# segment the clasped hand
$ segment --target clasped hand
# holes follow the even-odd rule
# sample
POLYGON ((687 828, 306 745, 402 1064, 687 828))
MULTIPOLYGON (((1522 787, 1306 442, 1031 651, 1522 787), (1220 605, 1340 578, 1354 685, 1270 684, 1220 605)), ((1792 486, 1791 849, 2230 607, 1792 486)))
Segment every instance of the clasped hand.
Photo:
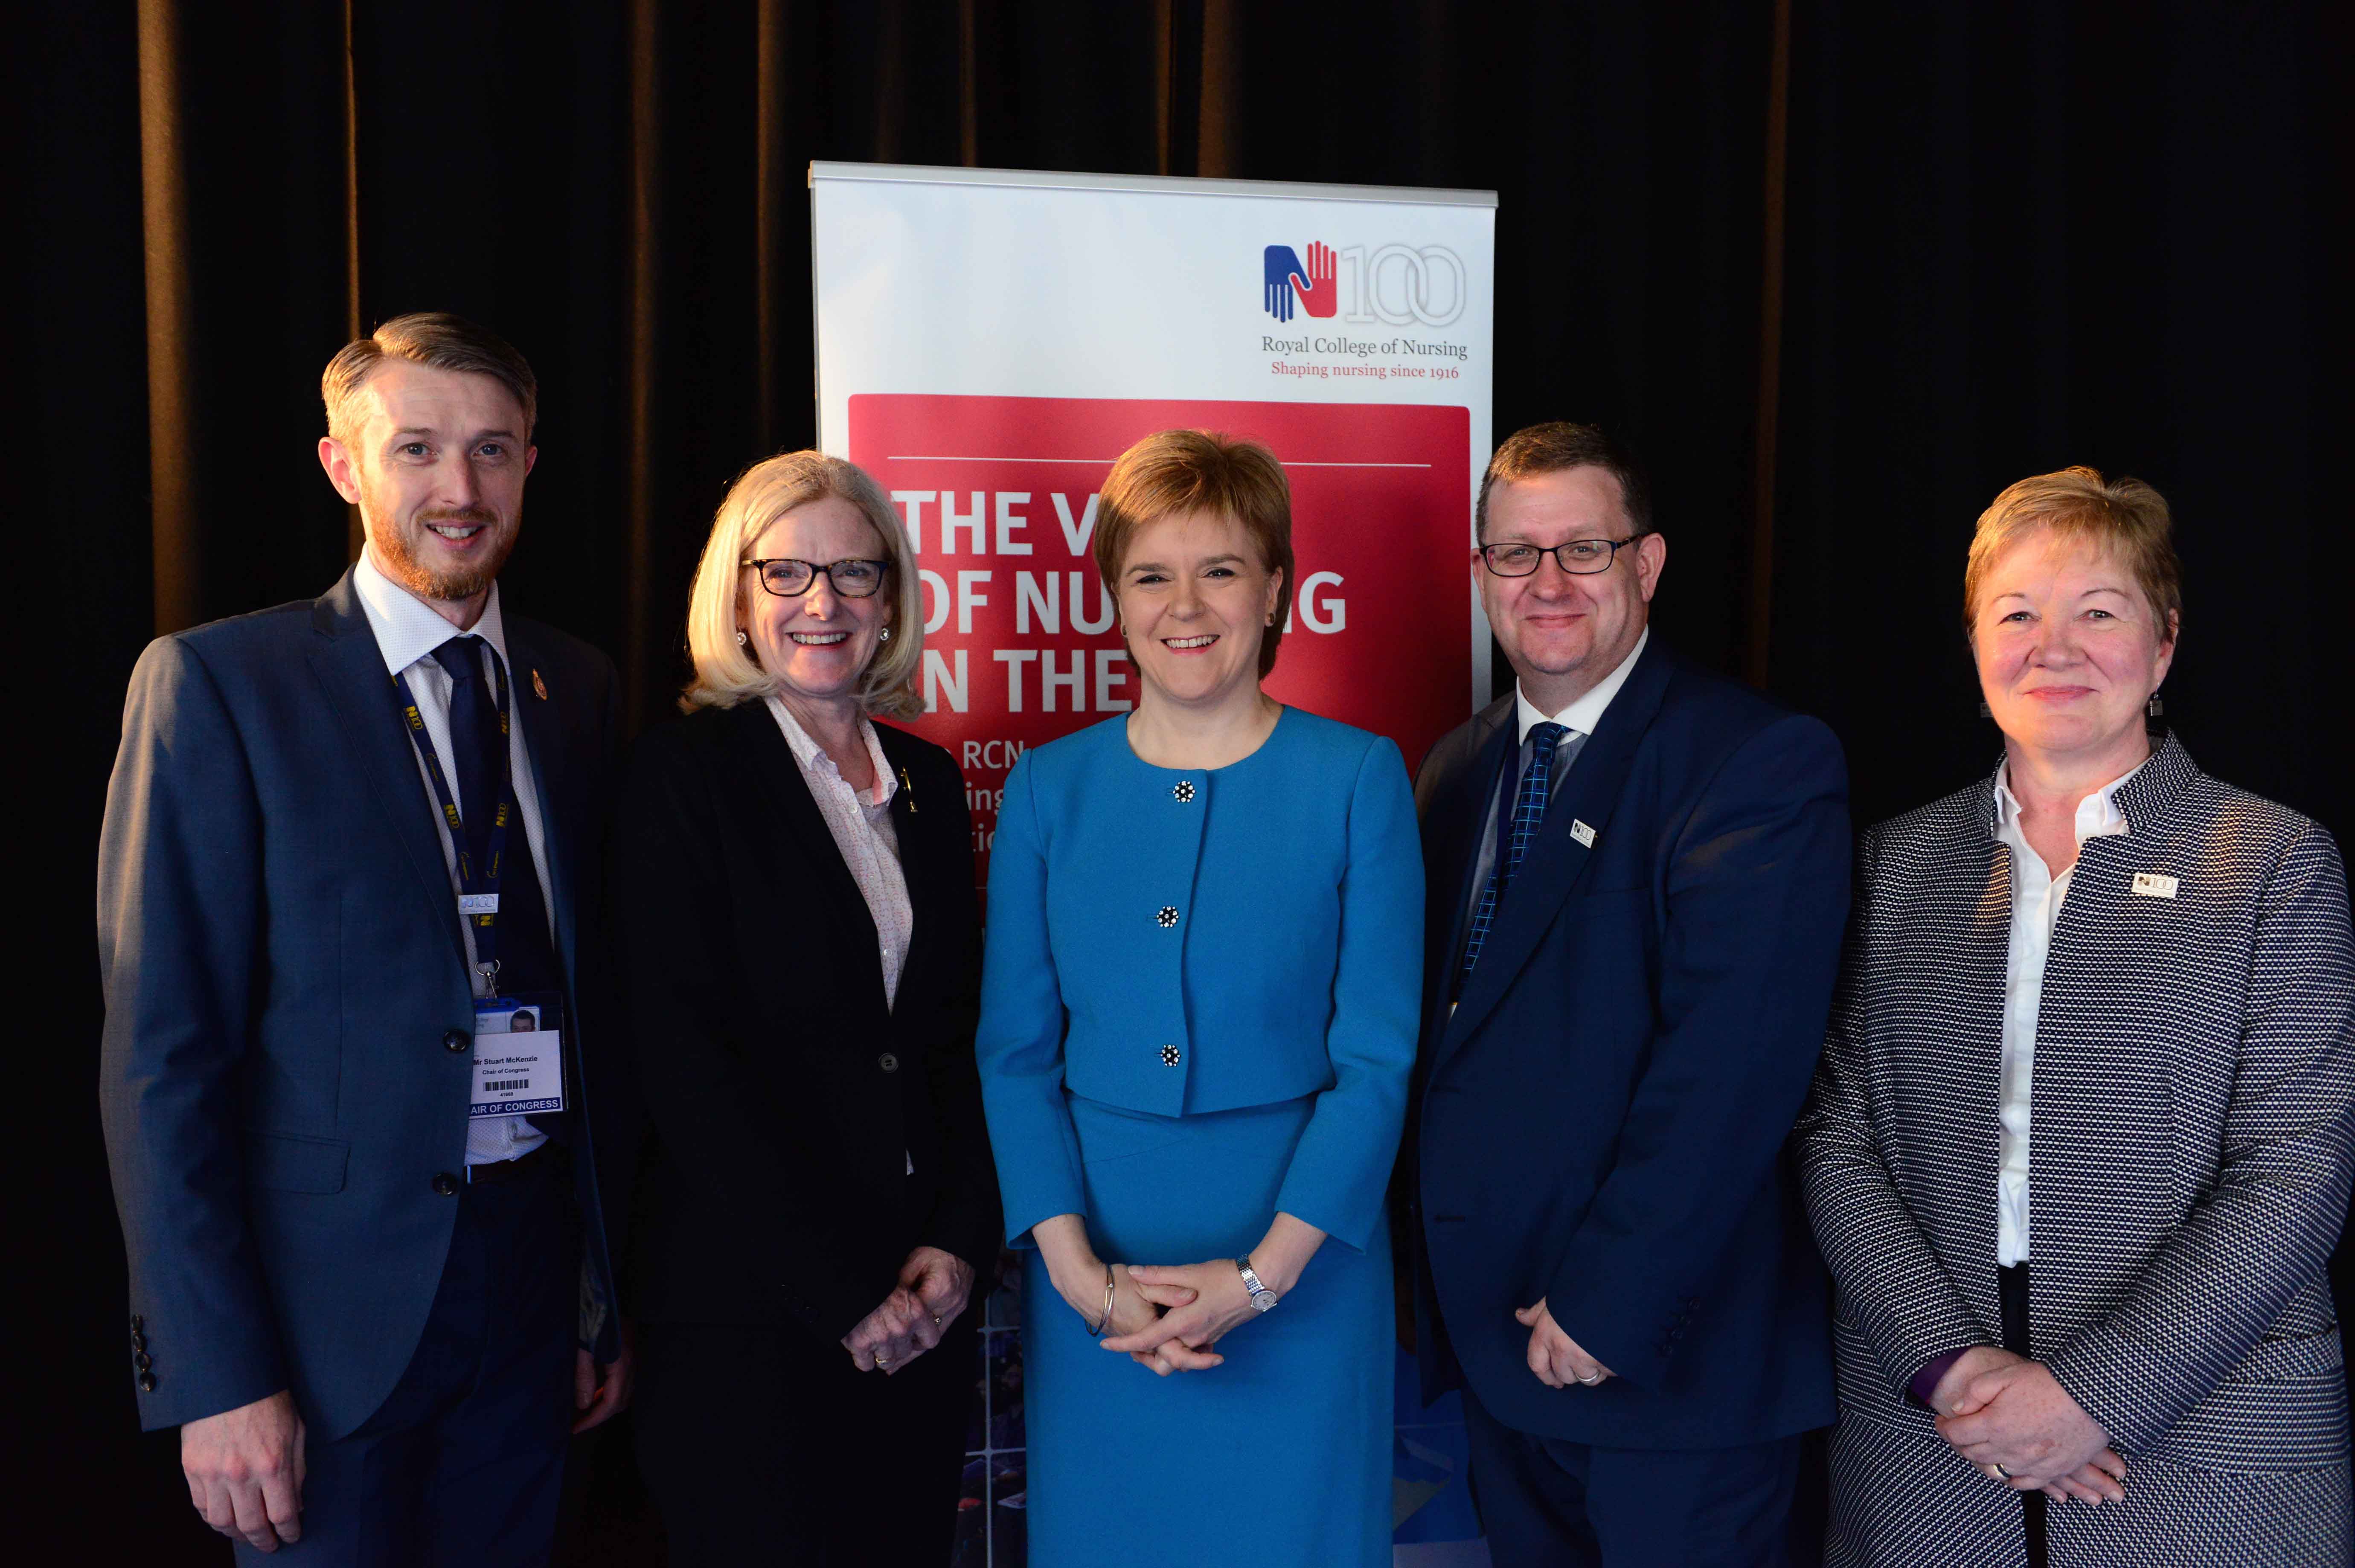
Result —
POLYGON ((963 1260, 936 1247, 918 1246, 908 1255, 894 1289, 840 1341, 859 1371, 880 1371, 892 1376, 941 1342, 948 1327, 967 1306, 975 1271, 963 1260))
POLYGON ((1181 1266, 1131 1265, 1124 1271, 1137 1295, 1156 1315, 1139 1328, 1103 1339, 1104 1349, 1124 1353, 1164 1376, 1174 1371, 1210 1370, 1224 1360, 1209 1348, 1232 1328, 1257 1316, 1234 1261, 1224 1259, 1181 1266))
POLYGON ((2109 1447, 2106 1432, 2070 1396, 2044 1365, 2001 1349, 1981 1346, 1966 1352, 1945 1375, 1930 1397, 1939 1432, 1962 1456, 1993 1478, 2005 1479, 2017 1490, 2039 1489, 2056 1500, 2124 1501, 2125 1462, 2109 1447))

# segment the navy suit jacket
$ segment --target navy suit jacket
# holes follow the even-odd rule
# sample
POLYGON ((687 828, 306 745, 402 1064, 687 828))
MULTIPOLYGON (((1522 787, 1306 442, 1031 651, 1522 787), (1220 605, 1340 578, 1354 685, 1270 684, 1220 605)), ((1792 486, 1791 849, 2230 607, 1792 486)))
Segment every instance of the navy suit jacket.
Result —
POLYGON ((1503 770, 1518 764, 1513 698, 1503 699, 1439 741, 1421 770, 1417 791, 1428 874, 1427 961, 1412 1153, 1419 1328, 1426 1400, 1464 1379, 1488 1410, 1512 1427, 1549 1437, 1615 1447, 1703 1448, 1764 1441, 1828 1423, 1833 1415, 1824 1275, 1782 1155, 1823 1041, 1849 888, 1845 762, 1828 728, 1675 659, 1654 636, 1574 762, 1495 919, 1476 966, 1451 1015, 1451 981, 1462 953, 1480 837, 1503 770), (1616 1376, 1597 1387, 1547 1388, 1527 1368, 1528 1332, 1511 1314, 1543 1296, 1561 1328, 1616 1376))
MULTIPOLYGON (((144 1427, 197 1420, 290 1387, 315 1436, 345 1435, 379 1406, 409 1362, 433 1300, 459 1205, 435 1178, 464 1174, 474 1019, 461 928, 433 812, 376 641, 348 573, 325 596, 207 625, 152 643, 133 673, 100 848, 97 923, 107 1007, 101 1053, 101 1110, 129 1263, 132 1320, 147 1362, 133 1372, 144 1427)), ((591 1115, 610 1076, 598 1066, 602 798, 615 747, 617 680, 610 659, 551 627, 506 615, 515 706, 538 783, 558 956, 568 977, 568 1094, 577 1193, 594 1279, 613 1301, 591 1115)), ((612 1356, 610 1313, 598 1349, 612 1356)))

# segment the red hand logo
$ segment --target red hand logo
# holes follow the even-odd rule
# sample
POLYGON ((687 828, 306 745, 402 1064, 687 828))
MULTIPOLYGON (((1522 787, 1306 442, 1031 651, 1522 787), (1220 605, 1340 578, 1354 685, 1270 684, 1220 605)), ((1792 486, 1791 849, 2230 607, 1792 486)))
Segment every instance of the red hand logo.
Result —
POLYGON ((1297 273, 1292 273, 1290 281, 1303 308, 1311 317, 1328 318, 1336 315, 1337 307, 1337 254, 1330 247, 1313 240, 1308 247, 1306 280, 1297 273))

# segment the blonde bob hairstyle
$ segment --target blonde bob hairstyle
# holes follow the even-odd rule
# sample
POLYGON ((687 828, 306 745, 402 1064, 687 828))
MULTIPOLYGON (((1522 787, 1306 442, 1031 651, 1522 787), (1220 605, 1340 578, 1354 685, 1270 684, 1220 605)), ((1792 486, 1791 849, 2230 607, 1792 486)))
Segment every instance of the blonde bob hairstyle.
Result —
POLYGON ((857 685, 856 699, 868 715, 908 718, 924 710, 919 682, 924 616, 916 560, 898 510, 868 475, 848 462, 809 449, 772 457, 753 465, 736 479, 719 508, 692 586, 687 618, 687 645, 696 674, 680 699, 681 709, 726 708, 774 692, 778 681, 758 663, 749 645, 738 643, 751 594, 762 592, 743 562, 761 535, 785 515, 825 497, 839 498, 858 508, 875 529, 888 564, 883 589, 894 608, 890 638, 882 644, 857 685))
POLYGON ((1258 660, 1262 678, 1272 671, 1292 604, 1295 568, 1288 482, 1273 451, 1259 443, 1201 430, 1174 429, 1145 437, 1118 457, 1102 486, 1092 554, 1101 580, 1117 596, 1129 544, 1139 528, 1173 515, 1203 511, 1234 520, 1256 547, 1268 571, 1283 573, 1271 624, 1263 632, 1258 660))
POLYGON ((1968 553, 1964 587, 1966 632, 1975 636, 1977 603, 1988 570, 2006 550, 2035 529, 2049 528, 2056 539, 2083 542, 2121 561, 2134 576, 2154 614, 2163 638, 2172 641, 2179 624, 2182 601, 2180 564, 2171 540, 2171 514, 2166 499, 2151 485, 2128 476, 2107 482, 2094 467, 2076 466, 2023 479, 2004 489, 1979 517, 1968 553))

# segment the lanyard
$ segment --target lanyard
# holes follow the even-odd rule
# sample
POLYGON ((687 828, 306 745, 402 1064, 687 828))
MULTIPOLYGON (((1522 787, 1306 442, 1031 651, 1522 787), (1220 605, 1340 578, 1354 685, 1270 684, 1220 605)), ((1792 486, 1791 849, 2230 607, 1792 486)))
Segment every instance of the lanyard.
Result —
POLYGON ((405 676, 396 672, 392 678, 409 732, 426 772, 453 843, 460 888, 461 917, 474 925, 476 969, 485 978, 492 997, 496 997, 498 895, 507 829, 516 814, 511 767, 508 689, 504 662, 494 652, 493 664, 501 748, 497 771, 499 793, 482 866, 475 865, 454 795, 405 676))

